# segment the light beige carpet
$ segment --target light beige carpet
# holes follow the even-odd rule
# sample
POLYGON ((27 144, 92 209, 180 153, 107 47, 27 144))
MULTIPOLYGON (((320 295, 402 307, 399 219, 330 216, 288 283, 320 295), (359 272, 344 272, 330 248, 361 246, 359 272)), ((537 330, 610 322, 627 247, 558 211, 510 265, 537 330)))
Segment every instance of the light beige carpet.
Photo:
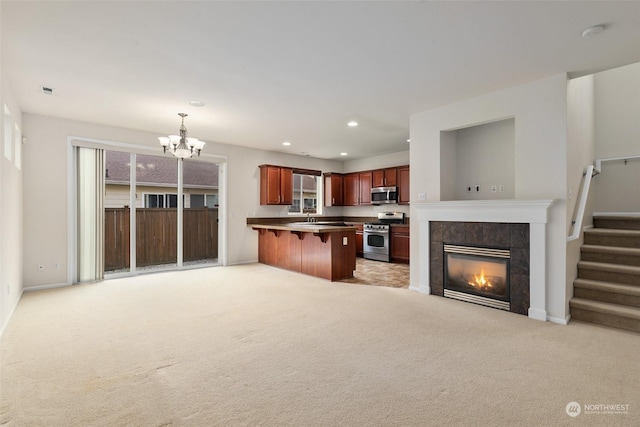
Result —
POLYGON ((25 293, 1 341, 0 424, 12 426, 467 426, 640 426, 640 335, 576 322, 565 326, 531 320, 527 317, 402 289, 328 282, 256 264, 147 275, 53 290, 25 293), (583 411, 575 418, 567 416, 565 407, 574 400, 583 411), (620 405, 616 415, 592 405, 620 405))

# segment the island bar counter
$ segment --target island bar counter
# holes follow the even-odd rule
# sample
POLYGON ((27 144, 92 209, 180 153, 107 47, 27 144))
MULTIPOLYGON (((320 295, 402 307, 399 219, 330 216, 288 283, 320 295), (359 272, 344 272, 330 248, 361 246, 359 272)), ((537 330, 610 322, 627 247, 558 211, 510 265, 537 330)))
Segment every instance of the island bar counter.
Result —
POLYGON ((349 226, 310 225, 299 226, 284 224, 275 225, 251 224, 250 226, 259 233, 259 247, 258 254, 259 262, 297 272, 333 281, 352 278, 356 265, 355 227, 349 226))

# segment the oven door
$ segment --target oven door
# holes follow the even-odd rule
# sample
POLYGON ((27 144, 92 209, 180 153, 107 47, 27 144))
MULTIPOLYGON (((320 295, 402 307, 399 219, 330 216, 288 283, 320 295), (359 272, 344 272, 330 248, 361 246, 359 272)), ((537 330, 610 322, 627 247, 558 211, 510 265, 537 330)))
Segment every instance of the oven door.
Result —
POLYGON ((365 230, 363 234, 363 257, 366 259, 370 259, 389 262, 390 261, 389 240, 389 230, 381 230, 369 231, 365 230))

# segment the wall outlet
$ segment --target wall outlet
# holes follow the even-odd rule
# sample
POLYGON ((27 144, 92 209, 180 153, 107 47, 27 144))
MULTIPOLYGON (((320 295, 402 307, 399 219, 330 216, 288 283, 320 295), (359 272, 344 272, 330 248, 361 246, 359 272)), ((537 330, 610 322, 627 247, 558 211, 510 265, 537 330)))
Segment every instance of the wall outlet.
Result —
POLYGON ((480 192, 480 187, 479 185, 475 185, 475 190, 476 192, 480 192))
POLYGON ((422 192, 420 193, 418 193, 418 200, 426 200, 426 193, 422 192))
POLYGON ((39 271, 43 271, 45 270, 45 266, 41 264, 39 266, 38 264, 38 269, 39 271))
POLYGON ((471 191, 472 193, 472 188, 469 184, 466 188, 466 191, 470 193, 471 191))
POLYGON ((54 263, 53 265, 53 269, 55 270, 59 270, 60 266, 60 264, 58 263, 54 263))
POLYGON ((500 193, 504 193, 505 191, 505 185, 500 185, 499 187, 499 191, 500 193))
POLYGON ((496 193, 497 191, 497 187, 496 185, 492 185, 491 187, 491 191, 492 193, 496 193))

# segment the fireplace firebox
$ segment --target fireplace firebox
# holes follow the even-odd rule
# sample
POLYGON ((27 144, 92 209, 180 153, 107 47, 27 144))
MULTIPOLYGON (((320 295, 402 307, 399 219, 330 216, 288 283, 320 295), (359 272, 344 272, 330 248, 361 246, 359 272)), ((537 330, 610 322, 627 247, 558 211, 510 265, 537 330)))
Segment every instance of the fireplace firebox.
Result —
POLYGON ((508 311, 510 310, 510 250, 505 249, 465 246, 444 244, 444 296, 450 298, 466 301, 508 311))

